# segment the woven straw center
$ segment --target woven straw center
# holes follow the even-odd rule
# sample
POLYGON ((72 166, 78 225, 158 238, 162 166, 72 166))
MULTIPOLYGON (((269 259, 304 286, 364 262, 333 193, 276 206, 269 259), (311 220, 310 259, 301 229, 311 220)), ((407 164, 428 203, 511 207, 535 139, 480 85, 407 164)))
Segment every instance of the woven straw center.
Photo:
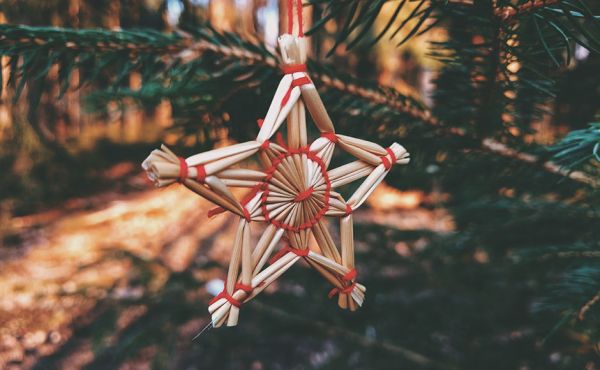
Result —
POLYGON ((266 219, 273 224, 289 231, 297 231, 310 228, 321 219, 329 207, 330 190, 331 186, 327 174, 326 166, 321 159, 307 149, 303 148, 286 152, 273 161, 273 165, 266 171, 268 175, 265 181, 265 189, 262 207, 266 219))

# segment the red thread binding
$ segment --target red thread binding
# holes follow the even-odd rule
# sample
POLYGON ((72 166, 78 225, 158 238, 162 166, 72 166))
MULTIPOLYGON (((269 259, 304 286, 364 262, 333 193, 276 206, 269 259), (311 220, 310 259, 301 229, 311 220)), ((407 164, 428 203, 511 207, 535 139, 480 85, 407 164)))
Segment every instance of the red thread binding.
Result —
POLYGON ((283 73, 285 74, 289 74, 303 72, 307 72, 307 68, 306 64, 298 64, 294 65, 286 65, 281 67, 283 73))
POLYGON ((337 293, 351 294, 353 290, 356 285, 356 282, 353 282, 352 284, 347 287, 343 288, 339 289, 341 288, 334 287, 328 294, 328 298, 330 298, 334 297, 337 293))
POLYGON ((206 171, 204 165, 198 165, 196 166, 195 166, 197 173, 196 178, 197 182, 201 183, 204 182, 204 181, 206 177, 206 171))
POLYGON ((186 162, 185 158, 179 157, 179 167, 178 182, 183 183, 188 176, 188 166, 186 162))
POLYGON ((281 107, 285 106, 288 101, 289 101, 291 94, 292 91, 294 87, 298 87, 307 84, 311 84, 311 80, 307 77, 305 76, 300 78, 293 80, 289 88, 286 92, 286 93, 282 99, 281 103, 281 107))
POLYGON ((310 197, 313 192, 314 192, 314 188, 312 186, 297 194, 295 198, 294 197, 294 202, 301 202, 310 197))
MULTIPOLYGON (((241 306, 241 302, 240 302, 234 298, 226 291, 226 287, 208 303, 211 305, 218 301, 220 299, 225 298, 228 302, 234 306, 239 308, 241 306)), ((226 285, 226 281, 225 284, 226 285)))
POLYGON ((346 212, 344 216, 346 216, 350 215, 353 211, 353 210, 351 205, 347 203, 345 206, 346 210, 346 212))
POLYGON ((392 166, 392 165, 396 163, 397 159, 392 149, 388 147, 388 148, 385 149, 388 154, 388 155, 382 156, 380 157, 385 169, 390 170, 392 166), (386 157, 389 155, 392 160, 393 161, 391 161, 386 157))
POLYGON ((251 220, 251 216, 249 212, 245 206, 243 206, 242 209, 243 213, 243 217, 245 218, 247 222, 250 222, 251 220))
POLYGON ((260 146, 259 148, 262 150, 267 150, 270 146, 270 142, 269 140, 265 140, 260 146))
POLYGON ((339 140, 337 136, 334 132, 323 132, 325 133, 321 133, 321 137, 326 138, 333 143, 338 143, 339 140))
POLYGON ((257 124, 259 128, 262 128, 263 122, 264 124, 264 119, 260 118, 262 119, 257 119, 257 124))
POLYGON ((243 290, 245 293, 250 294, 254 291, 253 290, 252 286, 243 284, 244 283, 239 282, 235 284, 234 289, 235 290, 243 290))
POLYGON ((285 247, 278 251, 274 256, 269 259, 269 264, 273 264, 278 260, 289 252, 293 253, 300 257, 307 257, 310 251, 310 248, 300 249, 293 248, 289 246, 285 246, 285 247))
POLYGON ((351 268, 345 275, 343 275, 342 279, 346 281, 351 281, 356 278, 357 274, 357 270, 355 268, 351 268))

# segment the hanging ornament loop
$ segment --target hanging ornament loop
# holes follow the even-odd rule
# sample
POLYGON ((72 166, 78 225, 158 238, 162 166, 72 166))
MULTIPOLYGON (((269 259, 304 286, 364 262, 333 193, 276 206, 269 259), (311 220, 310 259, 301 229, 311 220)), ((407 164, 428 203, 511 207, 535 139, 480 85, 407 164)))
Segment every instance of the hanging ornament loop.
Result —
POLYGON ((302 0, 287 0, 287 7, 288 29, 288 34, 293 34, 294 18, 293 14, 294 12, 294 2, 296 3, 296 7, 298 27, 298 37, 304 37, 303 26, 303 16, 302 12, 303 8, 302 0))

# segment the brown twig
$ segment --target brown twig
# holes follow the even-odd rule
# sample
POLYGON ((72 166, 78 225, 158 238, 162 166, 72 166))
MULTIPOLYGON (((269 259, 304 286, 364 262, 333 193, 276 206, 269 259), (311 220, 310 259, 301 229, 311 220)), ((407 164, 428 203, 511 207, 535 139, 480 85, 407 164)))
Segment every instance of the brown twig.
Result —
POLYGON ((587 312, 591 309, 591 307, 600 301, 600 291, 598 291, 598 293, 591 299, 579 310, 578 319, 581 321, 583 321, 587 312))
POLYGON ((527 13, 533 12, 537 10, 546 6, 557 4, 560 0, 534 0, 516 7, 505 7, 496 9, 495 16, 502 20, 504 22, 509 22, 513 20, 520 15, 527 13))
POLYGON ((337 327, 327 323, 315 320, 309 320, 301 316, 295 315, 279 309, 265 305, 259 302, 254 302, 250 307, 269 316, 271 318, 275 318, 279 319, 283 322, 300 324, 304 327, 310 327, 326 335, 333 336, 354 342, 358 345, 367 348, 378 348, 390 353, 400 356, 412 363, 422 368, 433 369, 452 369, 452 367, 446 364, 442 365, 418 353, 398 345, 385 340, 370 339, 345 328, 337 327))
POLYGON ((535 155, 519 151, 493 139, 489 138, 481 140, 481 148, 491 153, 497 154, 504 157, 514 159, 526 163, 539 166, 547 172, 566 177, 572 180, 592 186, 597 185, 598 180, 580 171, 570 171, 550 161, 545 162, 539 157, 535 155))
MULTIPOLYGON (((194 40, 191 35, 183 34, 181 41, 167 47, 154 47, 150 45, 144 45, 140 46, 103 43, 94 46, 103 50, 115 47, 125 50, 129 50, 133 53, 144 51, 163 51, 167 55, 171 55, 180 60, 187 61, 201 57, 203 52, 210 51, 226 57, 233 57, 241 59, 253 64, 261 64, 278 69, 279 63, 276 57, 263 55, 243 48, 213 44, 205 40, 194 40)), ((324 74, 316 74, 315 76, 324 86, 342 91, 382 105, 386 105, 392 109, 405 114, 426 124, 441 129, 450 134, 460 137, 467 137, 465 130, 445 125, 433 116, 430 110, 415 106, 397 99, 392 99, 387 95, 380 91, 361 87, 352 83, 348 83, 324 74)), ((598 181, 583 172, 575 171, 571 172, 552 162, 545 162, 535 155, 527 154, 510 147, 491 138, 485 138, 480 143, 480 148, 487 152, 526 163, 539 166, 546 171, 558 175, 567 177, 578 182, 590 185, 596 185, 598 181)), ((557 2, 557 0, 536 1, 514 8, 506 19, 509 19, 515 15, 557 2)), ((68 43, 66 46, 72 49, 86 49, 90 46, 68 43)), ((29 42, 43 43, 43 40, 33 39, 28 39, 29 42)), ((0 44, 4 40, 0 36, 0 44)))

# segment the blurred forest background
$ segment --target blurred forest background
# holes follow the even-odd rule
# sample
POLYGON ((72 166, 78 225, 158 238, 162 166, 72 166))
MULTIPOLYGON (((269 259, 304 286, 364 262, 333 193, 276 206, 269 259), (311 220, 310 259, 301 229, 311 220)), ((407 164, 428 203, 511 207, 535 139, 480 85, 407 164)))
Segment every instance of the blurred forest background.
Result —
POLYGON ((212 329, 191 340, 210 320, 206 307, 225 275, 236 222, 229 215, 206 219, 211 205, 180 186, 153 190, 139 164, 161 141, 186 155, 254 137, 279 79, 274 64, 276 40, 285 23, 285 0, 0 0, 0 59, 2 67, 0 119, 0 369, 32 369, 600 369, 600 214, 598 210, 598 124, 593 124, 600 109, 600 59, 598 38, 600 6, 592 1, 547 1, 556 8, 526 11, 517 28, 501 23, 522 15, 497 12, 529 1, 362 1, 340 1, 339 9, 319 0, 304 8, 306 23, 314 25, 309 69, 340 132, 388 144, 396 140, 411 152, 411 165, 394 169, 355 218, 357 269, 368 290, 365 306, 354 313, 342 312, 326 297, 330 286, 310 270, 298 265, 241 310, 241 323, 234 329, 212 329), (423 16, 429 32, 412 32, 423 16))

